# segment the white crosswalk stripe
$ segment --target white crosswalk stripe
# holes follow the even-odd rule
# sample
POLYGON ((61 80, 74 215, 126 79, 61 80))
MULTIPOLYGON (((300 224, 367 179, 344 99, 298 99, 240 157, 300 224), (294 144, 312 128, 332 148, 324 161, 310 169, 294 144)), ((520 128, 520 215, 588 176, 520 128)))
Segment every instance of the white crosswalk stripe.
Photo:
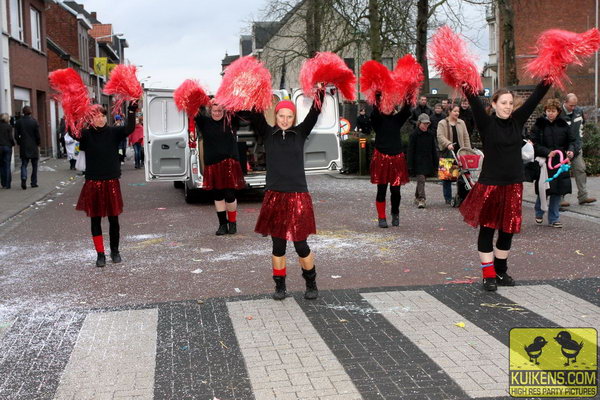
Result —
POLYGON ((342 366, 330 350, 294 299, 289 298, 284 301, 262 300, 231 302, 227 303, 230 315, 242 353, 246 363, 253 390, 257 400, 268 399, 292 398, 307 399, 311 398, 348 400, 362 398, 342 366))
POLYGON ((575 296, 550 285, 532 285, 527 286, 503 287, 499 288, 499 293, 523 307, 524 307, 563 327, 592 327, 600 332, 600 307, 594 305, 575 296))
POLYGON ((477 398, 507 395, 508 377, 508 350, 506 346, 424 291, 396 291, 360 294, 375 308, 397 329, 414 343, 438 365, 472 398, 477 398), (466 326, 462 327, 454 325, 463 322, 466 326))

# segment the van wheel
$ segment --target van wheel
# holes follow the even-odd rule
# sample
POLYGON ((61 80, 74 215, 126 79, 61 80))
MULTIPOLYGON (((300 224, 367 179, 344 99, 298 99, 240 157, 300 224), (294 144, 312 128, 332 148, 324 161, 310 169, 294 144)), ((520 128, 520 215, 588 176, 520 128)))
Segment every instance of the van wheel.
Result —
POLYGON ((173 184, 174 188, 179 189, 183 189, 184 187, 184 182, 180 181, 174 181, 173 184))
POLYGON ((190 203, 195 203, 199 201, 198 190, 196 189, 189 189, 187 185, 183 184, 184 194, 184 198, 186 202, 187 203, 192 204, 190 203))

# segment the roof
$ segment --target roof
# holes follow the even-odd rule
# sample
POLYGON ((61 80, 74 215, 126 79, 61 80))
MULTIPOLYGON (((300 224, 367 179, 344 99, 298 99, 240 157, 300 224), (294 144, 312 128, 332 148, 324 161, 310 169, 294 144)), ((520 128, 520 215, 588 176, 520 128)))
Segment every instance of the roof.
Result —
POLYGON ((245 56, 251 54, 252 52, 252 36, 250 35, 242 35, 240 38, 240 52, 241 56, 245 56))
POLYGON ((254 39, 254 49, 262 49, 269 41, 279 30, 284 23, 282 19, 282 22, 276 21, 262 21, 254 22, 252 28, 253 35, 254 39))
POLYGON ((228 55, 226 54, 224 58, 222 60, 222 67, 224 68, 226 67, 239 58, 240 58, 240 55, 228 55))
MULTIPOLYGON (((87 29, 91 29, 92 25, 88 17, 79 10, 77 10, 71 7, 67 4, 69 2, 62 2, 57 4, 61 7, 68 12, 76 17, 78 21, 82 23, 87 29)), ((82 5, 80 9, 84 10, 82 5)))
POLYGON ((99 24, 100 22, 90 13, 84 8, 83 4, 80 4, 75 1, 64 1, 63 3, 73 10, 83 15, 93 24, 99 24))

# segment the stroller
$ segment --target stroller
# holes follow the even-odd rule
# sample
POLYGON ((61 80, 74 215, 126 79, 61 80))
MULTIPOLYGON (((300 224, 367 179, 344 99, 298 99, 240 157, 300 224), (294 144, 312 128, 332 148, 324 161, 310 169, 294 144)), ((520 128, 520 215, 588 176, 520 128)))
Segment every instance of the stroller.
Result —
POLYGON ((457 182, 457 194, 451 199, 451 207, 459 207, 462 202, 477 181, 482 168, 484 155, 480 150, 464 147, 455 152, 451 150, 452 154, 456 161, 459 169, 459 176, 457 182))

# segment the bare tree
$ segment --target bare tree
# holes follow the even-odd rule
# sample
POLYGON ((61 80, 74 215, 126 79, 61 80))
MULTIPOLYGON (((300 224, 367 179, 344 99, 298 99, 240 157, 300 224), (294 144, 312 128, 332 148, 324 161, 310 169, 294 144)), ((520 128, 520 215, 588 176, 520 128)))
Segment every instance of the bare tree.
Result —
POLYGON ((497 0, 497 2, 500 18, 502 24, 503 42, 503 59, 504 61, 503 70, 505 78, 505 86, 513 86, 518 85, 519 81, 517 77, 516 57, 514 31, 514 14, 512 4, 512 0, 497 0))

